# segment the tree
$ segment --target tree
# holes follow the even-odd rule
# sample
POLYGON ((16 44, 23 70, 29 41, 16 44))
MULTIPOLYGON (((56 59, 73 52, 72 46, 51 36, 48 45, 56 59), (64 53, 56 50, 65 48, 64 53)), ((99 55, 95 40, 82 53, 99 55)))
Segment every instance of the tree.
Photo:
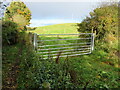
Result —
POLYGON ((78 24, 79 28, 78 31, 81 32, 91 32, 89 33, 93 32, 96 33, 96 39, 101 40, 105 39, 108 35, 109 34, 110 36, 110 34, 115 37, 117 34, 118 36, 118 5, 115 3, 111 4, 107 4, 95 9, 93 12, 90 12, 90 17, 85 17, 87 18, 83 20, 82 23, 78 24))
POLYGON ((24 36, 22 35, 21 35, 26 28, 26 25, 30 25, 29 24, 31 17, 31 13, 30 11, 23 2, 19 1, 15 2, 16 1, 13 1, 9 4, 11 5, 7 7, 3 18, 2 21, 3 19, 2 26, 2 30, 3 44, 7 44, 11 45, 12 44, 17 44, 15 43, 19 42, 20 38, 24 36), (22 33, 19 32, 22 31, 22 33))
POLYGON ((30 10, 29 10, 23 2, 19 1, 15 2, 17 1, 13 1, 13 3, 12 1, 9 7, 7 7, 5 14, 5 19, 7 20, 8 19, 18 24, 20 28, 20 29, 24 30, 25 28, 24 29, 25 26, 30 24, 31 14, 30 10))

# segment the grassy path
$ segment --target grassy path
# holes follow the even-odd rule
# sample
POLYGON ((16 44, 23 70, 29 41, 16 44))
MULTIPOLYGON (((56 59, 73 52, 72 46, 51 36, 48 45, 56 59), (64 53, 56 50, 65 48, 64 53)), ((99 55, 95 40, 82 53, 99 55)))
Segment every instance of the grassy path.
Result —
MULTIPOLYGON (((10 84, 7 85, 8 87, 13 88, 17 88, 18 84, 17 83, 17 79, 18 73, 17 72, 19 71, 19 67, 20 59, 19 57, 16 57, 16 61, 15 62, 12 66, 11 70, 8 75, 9 75, 10 81, 11 79, 10 84)), ((17 55, 18 56, 22 54, 22 48, 20 48, 17 55)))
MULTIPOLYGON (((24 48, 20 47, 19 48, 15 46, 13 46, 12 49, 15 48, 17 48, 16 52, 13 54, 12 53, 10 57, 14 58, 11 60, 13 61, 9 63, 11 64, 10 67, 8 63, 5 63, 3 60, 3 65, 7 66, 5 67, 10 69, 8 69, 8 72, 6 72, 4 71, 5 76, 8 76, 5 78, 3 76, 3 79, 5 79, 4 84, 3 88, 13 89, 17 88, 18 84, 17 83, 17 78, 19 69, 20 61, 21 60, 20 57, 22 54, 22 49, 24 48)), ((8 52, 4 53, 5 54, 9 54, 14 52, 9 52, 9 49, 8 52)), ((10 59, 8 58, 6 58, 6 62, 10 59)))

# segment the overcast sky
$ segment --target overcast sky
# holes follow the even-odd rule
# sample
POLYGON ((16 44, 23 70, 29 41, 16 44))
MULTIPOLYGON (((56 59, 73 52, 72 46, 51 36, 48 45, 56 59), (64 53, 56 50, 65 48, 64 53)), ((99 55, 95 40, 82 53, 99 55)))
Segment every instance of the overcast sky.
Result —
POLYGON ((105 0, 68 0, 64 1, 60 0, 62 1, 56 0, 38 0, 40 1, 36 0, 26 0, 25 4, 26 4, 29 9, 30 9, 32 13, 32 17, 30 26, 34 27, 39 26, 43 26, 55 24, 64 23, 79 23, 87 16, 89 16, 89 12, 93 11, 93 9, 97 7, 99 5, 100 1, 107 1, 105 0))

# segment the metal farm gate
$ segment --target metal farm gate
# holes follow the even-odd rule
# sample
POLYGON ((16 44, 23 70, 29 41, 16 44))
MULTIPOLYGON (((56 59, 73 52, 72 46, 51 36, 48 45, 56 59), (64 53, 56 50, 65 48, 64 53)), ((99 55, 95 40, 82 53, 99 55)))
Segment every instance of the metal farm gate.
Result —
POLYGON ((75 56, 89 54, 93 51, 94 47, 94 34, 92 33, 81 33, 77 34, 34 34, 34 46, 37 51, 37 54, 41 55, 39 56, 45 59, 50 58, 57 58, 58 56, 60 57, 75 56))

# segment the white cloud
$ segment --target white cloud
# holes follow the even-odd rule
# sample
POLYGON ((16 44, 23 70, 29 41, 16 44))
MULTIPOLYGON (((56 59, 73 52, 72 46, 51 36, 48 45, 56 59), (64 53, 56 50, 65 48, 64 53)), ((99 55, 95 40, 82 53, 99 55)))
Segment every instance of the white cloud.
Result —
POLYGON ((37 20, 33 19, 29 22, 31 22, 30 26, 33 27, 43 26, 55 24, 66 23, 80 23, 80 21, 75 20, 71 20, 57 19, 51 19, 41 20, 37 20))

